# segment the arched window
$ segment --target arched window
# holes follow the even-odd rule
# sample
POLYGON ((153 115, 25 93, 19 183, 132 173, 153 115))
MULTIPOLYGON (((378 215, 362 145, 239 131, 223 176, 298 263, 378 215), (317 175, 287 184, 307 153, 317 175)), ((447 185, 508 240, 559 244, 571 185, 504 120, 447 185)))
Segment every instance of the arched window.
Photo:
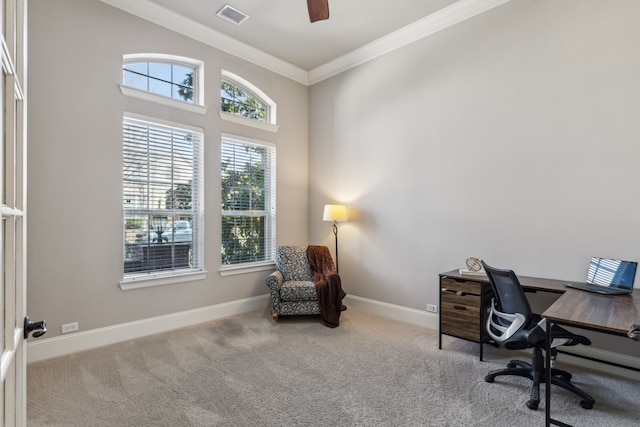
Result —
POLYGON ((124 94, 156 102, 165 103, 162 99, 168 99, 196 106, 203 106, 203 63, 189 58, 160 54, 130 54, 123 56, 123 82, 121 89, 124 94))
POLYGON ((260 99, 240 86, 228 81, 223 80, 221 87, 222 111, 259 121, 266 122, 268 109, 260 99))
MULTIPOLYGON (((248 81, 230 72, 223 70, 220 90, 221 100, 221 112, 227 115, 221 114, 223 119, 230 119, 228 115, 245 118, 251 121, 265 124, 268 130, 273 130, 271 126, 276 126, 276 106, 275 102, 256 86, 252 84, 248 81)), ((245 121, 242 123, 251 125, 251 122, 245 121)))

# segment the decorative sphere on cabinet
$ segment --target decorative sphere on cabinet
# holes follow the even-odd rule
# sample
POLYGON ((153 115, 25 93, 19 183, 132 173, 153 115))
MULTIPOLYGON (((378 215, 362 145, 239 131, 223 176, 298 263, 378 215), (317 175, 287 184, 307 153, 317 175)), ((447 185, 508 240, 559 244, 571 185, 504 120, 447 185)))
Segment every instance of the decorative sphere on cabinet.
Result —
POLYGON ((466 265, 469 271, 476 272, 480 271, 482 268, 482 266, 479 259, 474 257, 470 257, 466 259, 466 265))

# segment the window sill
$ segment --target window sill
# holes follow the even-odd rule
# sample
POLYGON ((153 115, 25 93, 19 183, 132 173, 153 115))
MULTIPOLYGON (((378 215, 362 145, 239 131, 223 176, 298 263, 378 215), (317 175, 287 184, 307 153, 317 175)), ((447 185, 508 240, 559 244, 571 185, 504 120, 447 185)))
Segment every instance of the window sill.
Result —
POLYGON ((173 274, 160 274, 129 277, 119 282, 120 289, 124 291, 160 286, 182 283, 206 279, 207 271, 199 271, 197 272, 193 272, 173 274))
POLYGON ((192 104, 148 92, 122 85, 119 85, 121 92, 123 95, 172 107, 196 113, 203 115, 206 114, 208 107, 198 104, 192 104))
POLYGON ((236 275, 244 274, 263 271, 274 270, 275 268, 275 262, 269 262, 267 263, 259 263, 248 265, 234 266, 222 267, 219 272, 221 277, 236 275))
POLYGON ((231 122, 264 130, 276 133, 279 129, 279 125, 272 124, 250 119, 221 111, 219 111, 220 117, 223 120, 231 122))

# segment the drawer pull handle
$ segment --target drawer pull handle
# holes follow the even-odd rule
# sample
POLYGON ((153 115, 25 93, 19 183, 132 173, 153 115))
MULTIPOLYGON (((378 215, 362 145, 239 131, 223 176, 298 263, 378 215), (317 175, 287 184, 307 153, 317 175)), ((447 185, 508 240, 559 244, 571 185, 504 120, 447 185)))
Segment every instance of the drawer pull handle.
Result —
POLYGON ((468 294, 462 291, 458 291, 452 290, 446 288, 442 288, 441 291, 443 293, 453 293, 459 296, 464 296, 468 294))
POLYGON ((455 305, 454 304, 454 309, 461 310, 466 310, 466 307, 465 306, 455 305))

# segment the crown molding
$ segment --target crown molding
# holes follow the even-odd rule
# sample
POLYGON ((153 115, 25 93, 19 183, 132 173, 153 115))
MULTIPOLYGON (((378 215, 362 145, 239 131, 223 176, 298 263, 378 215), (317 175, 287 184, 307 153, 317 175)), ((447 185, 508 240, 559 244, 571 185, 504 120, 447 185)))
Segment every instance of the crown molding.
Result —
POLYGON ((145 0, 99 0, 104 3, 143 19, 161 26, 220 50, 260 66, 297 82, 308 85, 308 71, 302 69, 289 63, 223 34, 204 25, 176 13, 155 3, 145 0))
POLYGON ((148 0, 99 0, 104 3, 156 24, 267 69, 302 84, 309 86, 324 80, 398 49, 411 43, 443 30, 512 0, 461 0, 394 32, 354 50, 312 70, 308 71, 298 67, 176 13, 148 0))
POLYGON ((461 0, 455 3, 402 28, 350 52, 314 69, 309 72, 309 86, 384 55, 464 21, 512 0, 461 0))

